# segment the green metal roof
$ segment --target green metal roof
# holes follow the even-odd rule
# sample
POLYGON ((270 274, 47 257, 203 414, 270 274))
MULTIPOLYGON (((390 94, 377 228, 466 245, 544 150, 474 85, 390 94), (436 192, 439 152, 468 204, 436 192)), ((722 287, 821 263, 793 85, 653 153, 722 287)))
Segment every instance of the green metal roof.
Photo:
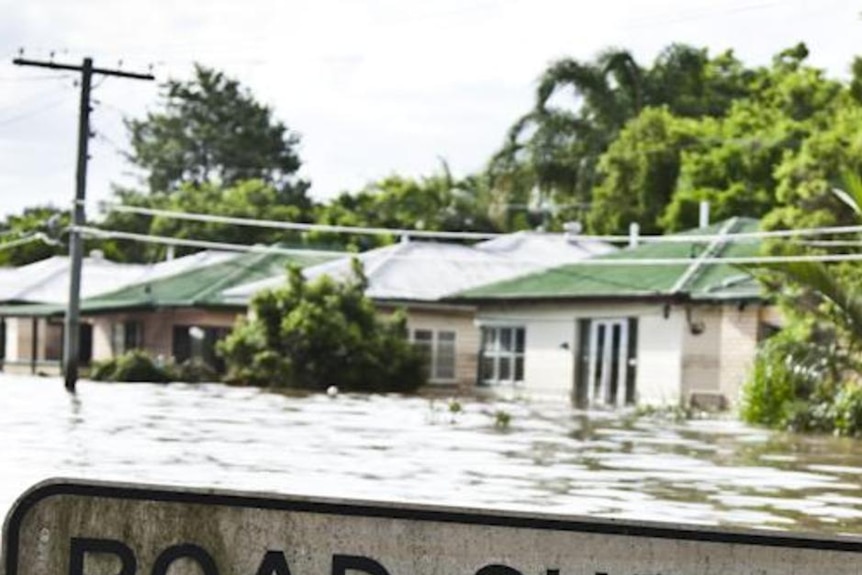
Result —
MULTIPOLYGON (((325 262, 339 256, 331 254, 316 254, 310 252, 301 254, 287 254, 276 252, 252 253, 242 254, 228 260, 190 270, 174 275, 141 282, 107 293, 80 301, 81 314, 105 313, 113 311, 175 307, 243 307, 226 301, 222 297, 222 292, 232 287, 285 273, 289 263, 303 267, 325 262)), ((15 316, 33 316, 62 315, 65 311, 65 305, 45 304, 44 305, 0 306, 0 315, 15 316)))
POLYGON ((707 227, 676 234, 681 241, 648 243, 537 273, 461 292, 455 299, 476 300, 533 299, 619 299, 678 296, 707 300, 736 299, 757 299, 761 292, 756 280, 740 268, 726 264, 698 263, 698 257, 711 248, 710 257, 750 257, 758 254, 760 243, 752 241, 712 242, 697 236, 715 236, 723 232, 729 235, 757 231, 759 221, 747 218, 733 218, 707 227), (650 263, 660 259, 686 259, 692 263, 650 263), (644 263, 633 262, 614 264, 614 260, 639 260, 644 263))

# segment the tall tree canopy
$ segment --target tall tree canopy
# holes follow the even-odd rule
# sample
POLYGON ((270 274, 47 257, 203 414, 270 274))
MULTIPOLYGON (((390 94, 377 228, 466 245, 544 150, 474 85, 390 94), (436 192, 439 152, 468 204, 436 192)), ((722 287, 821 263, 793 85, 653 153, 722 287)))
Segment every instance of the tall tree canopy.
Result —
MULTIPOLYGON (((410 178, 394 175, 368 185, 357 193, 342 193, 327 204, 318 206, 315 219, 318 223, 334 225, 410 229, 432 231, 498 231, 498 226, 492 215, 493 211, 484 181, 480 177, 454 178, 444 161, 440 172, 421 178, 410 178)), ((361 249, 394 240, 389 237, 347 237, 315 232, 309 236, 310 240, 332 244, 345 242, 361 249)))
MULTIPOLYGON (((304 215, 299 207, 281 202, 277 191, 272 185, 259 180, 246 180, 231 186, 224 186, 209 182, 198 185, 185 183, 171 193, 150 194, 128 191, 118 192, 123 204, 140 207, 187 213, 193 213, 251 219, 264 219, 288 222, 303 221, 304 215)), ((152 217, 111 211, 101 225, 104 229, 119 230, 165 237, 251 245, 281 243, 291 245, 300 245, 303 241, 300 233, 280 229, 184 220, 160 216, 152 217)), ((164 256, 164 247, 123 240, 103 241, 102 248, 109 258, 124 261, 153 261, 164 256)), ((198 250, 191 248, 179 248, 176 253, 182 254, 198 250)))
POLYGON ((755 72, 745 69, 730 51, 710 60, 706 50, 673 43, 661 53, 649 68, 641 67, 628 51, 614 49, 603 52, 594 61, 586 62, 566 58, 554 63, 540 77, 534 108, 512 126, 502 149, 491 160, 489 170, 496 192, 512 201, 524 201, 536 189, 545 198, 570 209, 559 210, 562 217, 580 217, 592 201, 593 191, 603 178, 599 169, 600 159, 628 123, 649 107, 665 107, 675 116, 692 118, 721 116, 729 109, 733 101, 749 94, 755 72), (564 90, 571 88, 575 100, 568 100, 563 95, 564 90))
POLYGON ((132 149, 128 156, 131 162, 145 171, 149 192, 172 192, 189 183, 200 185, 207 183, 230 187, 244 180, 257 179, 273 186, 287 203, 303 203, 308 184, 295 177, 301 163, 297 151, 299 136, 273 117, 273 110, 259 102, 235 80, 218 71, 196 64, 193 78, 187 81, 169 80, 164 84, 160 110, 149 113, 145 118, 127 120, 132 149))

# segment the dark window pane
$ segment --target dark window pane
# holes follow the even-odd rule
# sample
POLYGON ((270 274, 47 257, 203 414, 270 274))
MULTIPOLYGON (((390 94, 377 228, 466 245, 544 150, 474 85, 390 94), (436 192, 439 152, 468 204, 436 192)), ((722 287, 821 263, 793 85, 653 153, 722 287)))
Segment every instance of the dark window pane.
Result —
POLYGON ((515 375, 514 380, 519 382, 523 382, 524 378, 524 358, 521 356, 515 358, 515 375))
POLYGON ((433 332, 430 330, 414 330, 414 340, 418 342, 422 341, 423 342, 431 342, 433 339, 433 332))
POLYGON ((493 357, 483 357, 481 365, 481 380, 484 382, 492 382, 496 379, 494 371, 495 362, 493 357))
POLYGON ((513 349, 513 328, 500 328, 500 350, 508 352, 513 349))
POLYGON ((498 379, 501 381, 510 381, 512 377, 511 361, 511 357, 499 357, 499 375, 498 379))
POLYGON ((515 351, 519 353, 523 353, 525 348, 525 328, 515 328, 516 341, 515 346, 515 351))

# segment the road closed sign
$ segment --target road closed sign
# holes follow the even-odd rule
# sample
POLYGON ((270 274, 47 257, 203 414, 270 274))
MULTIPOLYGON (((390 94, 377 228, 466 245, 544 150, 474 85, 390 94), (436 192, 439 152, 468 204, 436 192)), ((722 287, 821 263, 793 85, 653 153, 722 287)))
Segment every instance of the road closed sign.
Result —
POLYGON ((333 500, 62 480, 41 483, 20 497, 4 523, 2 564, 6 575, 603 575, 837 575, 862 574, 862 539, 846 537, 804 537, 775 532, 754 532, 531 514, 333 500))

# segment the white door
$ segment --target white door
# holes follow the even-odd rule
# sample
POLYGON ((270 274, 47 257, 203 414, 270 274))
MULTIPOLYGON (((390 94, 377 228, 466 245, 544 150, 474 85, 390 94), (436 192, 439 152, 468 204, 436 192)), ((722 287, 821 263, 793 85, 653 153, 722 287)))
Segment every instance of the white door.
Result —
POLYGON ((627 361, 628 357, 628 319, 597 319, 592 321, 590 327, 587 390, 587 397, 589 406, 600 406, 619 407, 626 404, 627 361))

